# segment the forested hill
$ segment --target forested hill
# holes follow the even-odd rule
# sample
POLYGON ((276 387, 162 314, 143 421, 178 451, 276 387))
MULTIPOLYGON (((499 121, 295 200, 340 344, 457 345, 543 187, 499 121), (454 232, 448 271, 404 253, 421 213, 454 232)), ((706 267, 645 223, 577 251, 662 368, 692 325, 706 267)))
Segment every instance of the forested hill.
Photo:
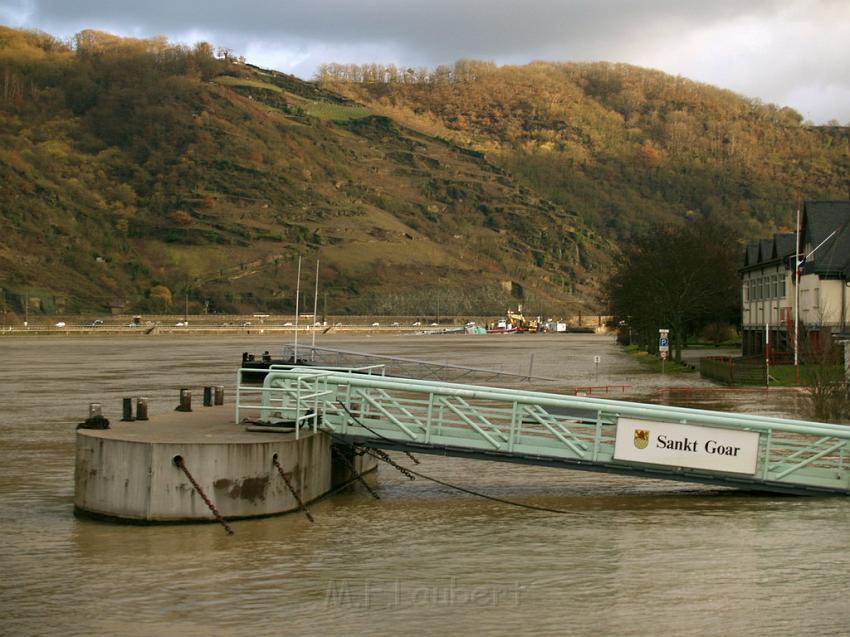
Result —
POLYGON ((716 215, 754 237, 787 223, 797 184, 807 197, 845 197, 848 162, 847 129, 806 127, 794 111, 757 104, 728 92, 629 66, 544 64, 497 68, 486 63, 461 62, 453 68, 404 72, 383 67, 325 67, 317 84, 251 66, 208 44, 174 46, 161 39, 132 40, 84 30, 68 45, 46 34, 0 29, 0 303, 18 311, 26 294, 44 309, 90 310, 121 302, 128 311, 165 310, 171 296, 190 297, 190 311, 292 311, 297 255, 321 260, 321 278, 329 312, 445 314, 501 311, 522 298, 532 311, 551 314, 602 307, 605 271, 620 241, 650 222, 716 215))
POLYGON ((191 311, 286 311, 294 309, 297 256, 303 254, 311 288, 316 257, 321 261, 322 302, 329 312, 434 314, 499 312, 523 299, 540 311, 558 312, 594 307, 605 242, 577 216, 541 198, 481 155, 453 142, 418 132, 317 86, 283 74, 254 68, 204 43, 191 48, 170 45, 162 39, 128 40, 92 31, 81 32, 70 47, 45 34, 0 28, 0 281, 3 305, 19 312, 25 296, 47 310, 97 309, 116 302, 129 311, 164 310, 189 295, 191 311))
POLYGON ((370 108, 416 128, 482 151, 525 185, 567 210, 577 211, 600 232, 613 239, 623 239, 650 223, 665 223, 693 213, 719 217, 752 238, 787 226, 792 220, 796 189, 808 198, 847 198, 850 175, 850 134, 847 127, 807 125, 796 111, 744 97, 732 92, 652 70, 622 64, 537 62, 524 66, 497 67, 491 63, 463 59, 452 67, 402 70, 392 66, 328 64, 319 69, 320 84, 367 104, 370 108))

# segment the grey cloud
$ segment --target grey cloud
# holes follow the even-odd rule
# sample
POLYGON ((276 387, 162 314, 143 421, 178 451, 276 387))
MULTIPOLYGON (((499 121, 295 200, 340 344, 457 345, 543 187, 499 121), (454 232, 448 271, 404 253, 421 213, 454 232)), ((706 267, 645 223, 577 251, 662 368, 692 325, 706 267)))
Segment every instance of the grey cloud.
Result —
POLYGON ((202 4, 178 0, 149 0, 145 2, 117 2, 113 0, 38 0, 33 3, 32 20, 38 23, 73 25, 82 28, 96 24, 117 25, 149 33, 170 33, 191 24, 196 29, 270 40, 291 38, 351 44, 376 43, 395 43, 431 59, 477 54, 497 56, 558 46, 572 48, 607 40, 639 33, 647 25, 665 22, 673 26, 725 19, 746 12, 774 10, 777 3, 766 0, 755 0, 742 9, 738 0, 693 1, 639 0, 624 2, 529 0, 520 3, 514 0, 435 0, 428 2, 413 2, 401 0, 374 0, 356 3, 344 0, 319 0, 315 2, 269 2, 262 0, 227 1, 211 0, 202 4))

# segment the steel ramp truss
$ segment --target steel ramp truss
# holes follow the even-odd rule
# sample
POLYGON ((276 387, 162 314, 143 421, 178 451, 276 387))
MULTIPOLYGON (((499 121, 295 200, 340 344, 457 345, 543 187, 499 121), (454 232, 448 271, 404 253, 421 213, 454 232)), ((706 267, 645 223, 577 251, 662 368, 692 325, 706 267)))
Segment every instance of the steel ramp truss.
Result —
POLYGON ((786 493, 815 494, 850 494, 850 459, 847 452, 850 427, 821 423, 518 390, 378 375, 374 369, 345 370, 298 367, 270 370, 262 387, 244 385, 238 372, 236 416, 259 412, 258 419, 269 424, 287 423, 312 429, 377 447, 606 472, 786 493), (754 472, 745 474, 707 469, 626 461, 614 458, 617 429, 623 418, 638 419, 649 427, 657 423, 753 432, 758 439, 754 472))

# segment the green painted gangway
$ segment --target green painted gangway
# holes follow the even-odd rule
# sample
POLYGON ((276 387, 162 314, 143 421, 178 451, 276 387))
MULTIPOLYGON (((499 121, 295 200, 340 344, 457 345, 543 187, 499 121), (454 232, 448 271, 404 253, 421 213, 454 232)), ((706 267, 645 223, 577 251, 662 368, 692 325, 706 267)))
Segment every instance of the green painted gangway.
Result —
POLYGON ((370 447, 584 470, 792 494, 850 494, 850 430, 848 426, 584 397, 386 376, 379 365, 354 370, 310 367, 277 368, 273 366, 261 386, 244 383, 241 374, 257 370, 238 370, 236 420, 241 423, 247 412, 252 423, 294 426, 296 437, 303 428, 328 432, 338 439, 370 447))

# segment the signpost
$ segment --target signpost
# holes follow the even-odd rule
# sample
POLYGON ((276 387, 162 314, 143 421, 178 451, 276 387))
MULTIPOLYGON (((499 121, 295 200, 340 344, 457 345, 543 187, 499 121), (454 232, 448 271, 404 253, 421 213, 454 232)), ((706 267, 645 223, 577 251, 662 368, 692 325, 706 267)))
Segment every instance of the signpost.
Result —
POLYGON ((659 354, 662 360, 662 375, 664 372, 665 362, 669 355, 669 329, 659 328, 659 354))

